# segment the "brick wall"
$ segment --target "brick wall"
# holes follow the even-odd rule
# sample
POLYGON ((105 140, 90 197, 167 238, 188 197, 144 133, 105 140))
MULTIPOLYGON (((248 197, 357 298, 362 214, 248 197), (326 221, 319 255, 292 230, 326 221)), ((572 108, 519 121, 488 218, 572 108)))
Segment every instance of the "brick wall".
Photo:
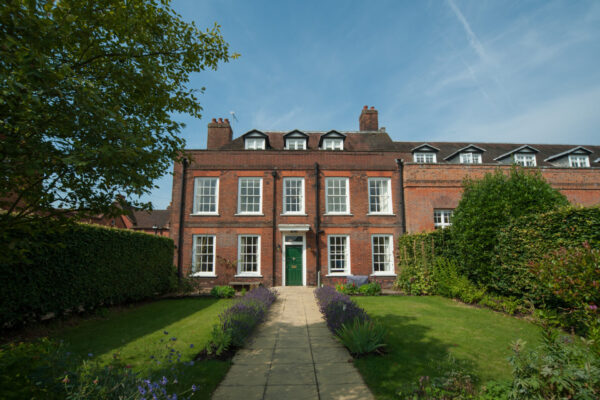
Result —
MULTIPOLYGON (((485 165, 425 164, 406 163, 404 171, 407 233, 434 229, 433 216, 434 209, 452 209, 457 206, 462 194, 462 180, 468 176, 474 179, 481 179, 485 173, 490 173, 499 168, 508 173, 512 166, 485 165)), ((544 167, 540 167, 543 177, 554 187, 558 189, 568 198, 571 203, 586 206, 591 206, 600 203, 600 170, 596 168, 583 169, 544 167)))

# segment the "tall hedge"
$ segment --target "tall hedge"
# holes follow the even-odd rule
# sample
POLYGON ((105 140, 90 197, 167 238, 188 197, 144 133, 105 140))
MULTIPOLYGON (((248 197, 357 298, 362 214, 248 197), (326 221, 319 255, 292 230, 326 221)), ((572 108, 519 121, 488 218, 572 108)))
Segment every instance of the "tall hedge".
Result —
POLYGON ((500 230, 496 250, 496 267, 493 273, 493 278, 490 283, 493 289, 503 294, 521 296, 531 295, 534 278, 530 272, 529 263, 541 259, 546 255, 561 248, 581 247, 585 241, 593 248, 600 249, 600 207, 582 208, 568 207, 559 210, 533 215, 529 215, 515 219, 508 225, 500 230))
POLYGON ((451 244, 450 234, 448 229, 440 229, 430 232, 416 233, 406 234, 399 237, 398 242, 398 257, 400 269, 404 266, 429 266, 433 265, 434 259, 441 256, 442 257, 451 258, 453 251, 451 244))
POLYGON ((4 258, 0 267, 0 328, 38 319, 49 313, 58 315, 70 310, 92 309, 98 306, 122 304, 149 298, 168 291, 173 287, 175 272, 173 265, 174 244, 171 239, 132 231, 80 224, 74 224, 62 229, 54 229, 49 222, 37 225, 33 231, 31 227, 10 231, 9 242, 28 257, 21 257, 12 262, 4 258))

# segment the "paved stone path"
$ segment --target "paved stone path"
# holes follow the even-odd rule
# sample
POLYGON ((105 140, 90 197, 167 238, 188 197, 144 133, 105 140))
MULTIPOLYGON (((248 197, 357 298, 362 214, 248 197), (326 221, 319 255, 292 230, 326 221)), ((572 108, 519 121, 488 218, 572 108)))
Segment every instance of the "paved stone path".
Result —
POLYGON ((280 399, 289 400, 306 399, 335 400, 373 399, 372 395, 352 363, 352 358, 346 349, 336 340, 328 329, 318 309, 312 288, 300 287, 278 287, 279 299, 272 305, 267 319, 257 330, 244 349, 239 350, 233 360, 233 364, 225 378, 213 395, 213 400, 238 399, 248 400, 259 399, 280 399))

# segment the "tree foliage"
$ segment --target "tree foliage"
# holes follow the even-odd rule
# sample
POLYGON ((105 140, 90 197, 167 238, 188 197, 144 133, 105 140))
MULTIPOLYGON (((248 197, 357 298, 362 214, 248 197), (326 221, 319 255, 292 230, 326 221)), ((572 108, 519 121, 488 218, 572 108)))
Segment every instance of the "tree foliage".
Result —
MULTIPOLYGON (((113 204, 119 194, 125 195, 135 207, 148 207, 152 205, 140 201, 139 196, 149 193, 155 179, 163 175, 174 159, 180 156, 185 142, 178 135, 183 124, 173 118, 178 112, 200 118, 202 109, 195 94, 204 90, 187 88, 191 73, 216 68, 219 64, 237 56, 230 53, 217 25, 204 31, 185 21, 170 6, 170 0, 4 0, 0 6, 0 206, 25 221, 27 215, 50 215, 85 216, 100 213, 119 213, 113 204)), ((14 222, 19 219, 6 218, 0 214, 0 229, 9 221, 14 222)))
POLYGON ((493 269, 495 248, 498 242, 498 235, 501 228, 505 226, 514 218, 525 215, 546 212, 568 204, 568 199, 557 190, 553 188, 544 180, 539 171, 529 171, 514 166, 508 175, 499 170, 492 174, 488 173, 480 180, 466 179, 464 183, 464 193, 453 215, 452 224, 452 237, 457 257, 462 265, 463 272, 476 282, 483 283, 488 283, 493 269))

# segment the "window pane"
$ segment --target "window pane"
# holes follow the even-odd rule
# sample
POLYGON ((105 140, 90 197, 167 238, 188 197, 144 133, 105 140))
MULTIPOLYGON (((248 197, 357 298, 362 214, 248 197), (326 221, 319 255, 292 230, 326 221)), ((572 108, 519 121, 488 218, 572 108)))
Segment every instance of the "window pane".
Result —
POLYGON ((369 211, 372 213, 391 213, 391 194, 389 189, 391 180, 387 178, 379 178, 375 179, 369 179, 369 211))
POLYGON ((348 213, 347 204, 348 197, 347 182, 348 182, 347 178, 326 178, 326 213, 348 213))
POLYGON ((194 259, 192 267, 192 272, 197 273, 214 273, 214 240, 215 236, 194 236, 194 259))
POLYGON ((443 228, 447 227, 451 225, 451 222, 452 210, 434 210, 434 226, 436 229, 439 228, 443 228))
POLYGON ((195 186, 194 213, 216 213, 217 209, 217 186, 218 178, 195 178, 195 186))
POLYGON ((258 260, 259 250, 258 246, 259 238, 258 236, 240 236, 239 252, 239 256, 240 262, 239 269, 240 273, 254 273, 258 272, 258 260))
POLYGON ((303 202, 303 178, 284 178, 284 213, 298 213, 303 212, 304 207, 303 202))
POLYGON ((329 236, 328 245, 329 261, 329 265, 330 273, 343 273, 347 272, 348 260, 348 249, 347 245, 348 237, 346 236, 329 236))
POLYGON ((240 178, 239 183, 239 213, 257 213, 261 211, 261 178, 240 178))
POLYGON ((387 235, 376 235, 372 237, 373 266, 373 272, 390 272, 393 270, 392 263, 393 259, 391 243, 391 236, 387 235))

